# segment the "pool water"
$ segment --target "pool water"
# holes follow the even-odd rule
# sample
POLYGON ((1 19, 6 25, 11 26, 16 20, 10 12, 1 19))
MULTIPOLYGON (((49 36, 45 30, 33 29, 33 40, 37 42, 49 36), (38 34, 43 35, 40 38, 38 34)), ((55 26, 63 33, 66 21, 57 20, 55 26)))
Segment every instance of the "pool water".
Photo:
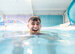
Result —
POLYGON ((33 35, 32 37, 26 39, 23 37, 14 37, 16 33, 17 36, 18 34, 21 35, 22 33, 21 32, 17 32, 5 31, 0 31, 0 54, 75 54, 75 50, 74 52, 75 48, 75 36, 74 38, 75 34, 75 30, 63 31, 61 30, 49 29, 47 30, 43 30, 43 33, 46 33, 50 35, 50 37, 56 38, 58 39, 48 39, 48 38, 46 35, 45 37, 37 36, 33 35), (9 37, 10 36, 12 37, 9 37))

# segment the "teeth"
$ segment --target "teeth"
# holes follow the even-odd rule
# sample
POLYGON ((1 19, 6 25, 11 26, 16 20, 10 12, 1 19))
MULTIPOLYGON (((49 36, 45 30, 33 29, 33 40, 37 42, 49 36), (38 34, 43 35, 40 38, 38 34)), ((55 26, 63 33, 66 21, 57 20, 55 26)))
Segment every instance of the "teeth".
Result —
POLYGON ((38 31, 38 28, 32 28, 33 31, 38 31))
POLYGON ((37 31, 39 29, 33 29, 33 31, 37 31))
POLYGON ((36 31, 38 30, 34 30, 32 31, 36 31))
POLYGON ((38 29, 33 29, 36 30, 38 29))
POLYGON ((37 31, 39 29, 33 29, 33 31, 37 31))

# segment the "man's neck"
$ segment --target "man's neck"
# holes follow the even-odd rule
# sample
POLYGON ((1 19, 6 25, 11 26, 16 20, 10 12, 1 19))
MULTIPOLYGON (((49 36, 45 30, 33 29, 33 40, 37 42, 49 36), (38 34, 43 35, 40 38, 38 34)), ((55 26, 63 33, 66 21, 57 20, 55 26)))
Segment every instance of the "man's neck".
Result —
POLYGON ((40 33, 29 33, 32 35, 40 35, 40 33))

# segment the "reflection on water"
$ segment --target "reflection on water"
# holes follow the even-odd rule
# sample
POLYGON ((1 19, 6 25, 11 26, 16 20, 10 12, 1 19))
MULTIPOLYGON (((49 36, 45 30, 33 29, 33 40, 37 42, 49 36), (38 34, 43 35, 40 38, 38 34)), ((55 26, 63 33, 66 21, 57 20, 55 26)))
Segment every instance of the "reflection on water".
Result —
MULTIPOLYGON (((75 35, 74 31, 59 31, 57 32, 57 31, 53 31, 53 32, 50 31, 48 33, 51 35, 50 37, 52 37, 52 38, 57 38, 57 39, 51 39, 47 36, 38 35, 38 36, 32 35, 33 36, 27 37, 26 36, 25 37, 23 35, 21 37, 15 37, 15 38, 13 38, 14 36, 13 35, 15 34, 11 35, 12 33, 9 32, 4 32, 4 33, 6 33, 5 35, 6 35, 6 36, 4 36, 2 37, 0 36, 0 54, 75 54, 75 51, 74 51, 75 50, 75 43, 74 42, 75 42, 75 38, 74 37, 75 35), (9 36, 7 36, 7 35, 10 35, 13 36, 13 37, 9 37, 9 36), (9 37, 9 38, 6 38, 6 37, 9 37), (7 33, 10 33, 10 34, 7 33), (5 37, 5 38, 4 37, 5 37)), ((1 33, 0 35, 4 35, 2 34, 3 32, 2 33, 0 32, 1 33)), ((22 34, 22 33, 19 33, 19 34, 22 34)), ((16 34, 18 34, 17 32, 16 34)))
POLYGON ((56 54, 56 49, 55 51, 56 45, 54 45, 55 40, 50 40, 46 38, 46 40, 43 36, 43 38, 40 36, 32 36, 32 37, 25 40, 21 38, 21 39, 13 41, 16 43, 14 44, 15 46, 13 50, 13 53, 16 54, 56 54))

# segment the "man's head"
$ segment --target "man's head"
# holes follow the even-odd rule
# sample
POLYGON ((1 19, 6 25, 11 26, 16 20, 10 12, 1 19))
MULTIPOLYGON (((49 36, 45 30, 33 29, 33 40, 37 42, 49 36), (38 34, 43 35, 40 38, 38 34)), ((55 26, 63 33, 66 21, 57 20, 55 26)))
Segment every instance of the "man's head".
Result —
POLYGON ((40 33, 41 23, 40 17, 36 16, 34 16, 30 17, 30 19, 28 21, 28 25, 27 25, 30 30, 30 33, 33 34, 39 34, 40 33))

